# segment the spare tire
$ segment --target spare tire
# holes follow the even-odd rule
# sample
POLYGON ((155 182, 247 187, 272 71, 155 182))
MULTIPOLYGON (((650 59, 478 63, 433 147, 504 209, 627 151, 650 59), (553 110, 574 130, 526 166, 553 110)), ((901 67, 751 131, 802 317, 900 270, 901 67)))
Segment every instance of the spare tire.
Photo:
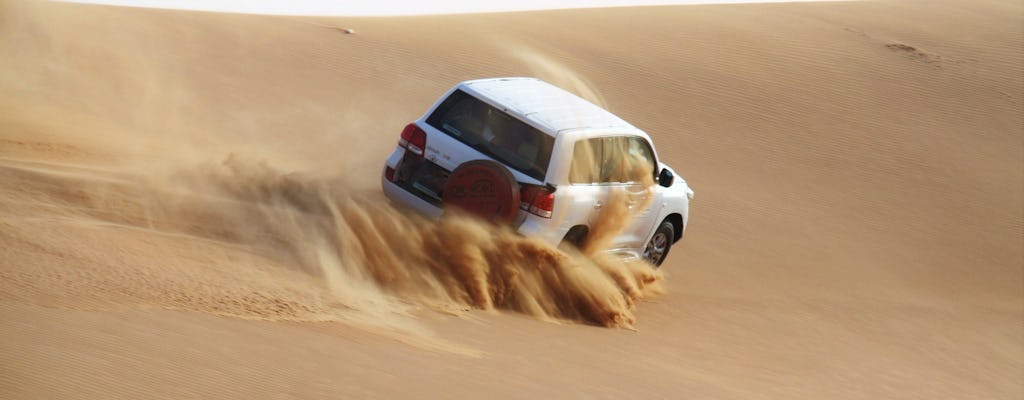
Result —
POLYGON ((452 207, 493 222, 500 224, 511 224, 516 218, 520 205, 520 189, 517 181, 504 165, 490 160, 473 160, 460 165, 452 172, 444 185, 442 199, 445 209, 452 207))

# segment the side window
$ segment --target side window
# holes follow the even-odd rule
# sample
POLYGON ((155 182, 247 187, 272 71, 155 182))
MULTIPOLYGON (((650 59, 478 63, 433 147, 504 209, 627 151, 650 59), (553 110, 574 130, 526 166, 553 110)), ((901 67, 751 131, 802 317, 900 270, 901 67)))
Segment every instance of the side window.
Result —
POLYGON ((630 167, 628 157, 628 143, 625 137, 607 137, 603 139, 603 151, 601 180, 602 183, 621 183, 630 182, 630 167))
POLYGON ((592 138, 590 139, 577 141, 574 146, 573 156, 570 171, 570 183, 577 183, 588 184, 601 182, 601 165, 603 158, 602 143, 603 145, 603 138, 592 138))
POLYGON ((651 147, 647 140, 636 136, 628 137, 628 152, 632 171, 633 169, 633 182, 642 182, 646 173, 652 180, 657 175, 656 166, 656 161, 651 147))
POLYGON ((593 138, 576 142, 570 172, 570 183, 580 183, 584 184, 599 183, 628 183, 649 181, 653 180, 655 161, 650 145, 643 138, 635 136, 617 136, 611 137, 593 138))

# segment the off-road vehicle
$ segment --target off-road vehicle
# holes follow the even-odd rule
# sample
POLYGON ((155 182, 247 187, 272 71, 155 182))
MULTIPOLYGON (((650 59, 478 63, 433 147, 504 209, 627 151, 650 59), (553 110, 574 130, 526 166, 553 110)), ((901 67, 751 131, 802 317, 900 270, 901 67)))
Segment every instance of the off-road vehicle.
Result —
POLYGON ((659 160, 649 135, 602 108, 560 88, 535 78, 497 78, 465 81, 452 88, 420 118, 404 127, 395 151, 387 158, 382 176, 383 191, 391 200, 431 217, 437 217, 453 205, 499 223, 509 224, 519 232, 555 245, 583 243, 615 190, 633 194, 631 218, 607 250, 642 257, 657 267, 663 262, 673 244, 682 238, 687 225, 689 201, 694 194, 685 181, 659 160))

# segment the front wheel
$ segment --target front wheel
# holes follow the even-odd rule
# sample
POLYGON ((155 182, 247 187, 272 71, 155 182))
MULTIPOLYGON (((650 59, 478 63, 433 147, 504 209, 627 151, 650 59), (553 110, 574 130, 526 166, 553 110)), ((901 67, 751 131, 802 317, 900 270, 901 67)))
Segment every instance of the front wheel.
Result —
POLYGON ((656 267, 659 267, 667 256, 671 247, 674 236, 674 227, 670 221, 663 221, 655 232, 650 241, 644 249, 643 256, 646 261, 656 267))

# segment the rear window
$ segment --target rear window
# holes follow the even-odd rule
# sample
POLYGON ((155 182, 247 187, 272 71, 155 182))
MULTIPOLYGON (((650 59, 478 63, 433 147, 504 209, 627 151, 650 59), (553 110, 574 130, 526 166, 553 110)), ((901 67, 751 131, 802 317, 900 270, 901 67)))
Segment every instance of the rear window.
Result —
POLYGON ((456 90, 427 119, 428 124, 469 146, 523 173, 543 182, 546 175, 554 141, 553 137, 460 90, 456 90))

